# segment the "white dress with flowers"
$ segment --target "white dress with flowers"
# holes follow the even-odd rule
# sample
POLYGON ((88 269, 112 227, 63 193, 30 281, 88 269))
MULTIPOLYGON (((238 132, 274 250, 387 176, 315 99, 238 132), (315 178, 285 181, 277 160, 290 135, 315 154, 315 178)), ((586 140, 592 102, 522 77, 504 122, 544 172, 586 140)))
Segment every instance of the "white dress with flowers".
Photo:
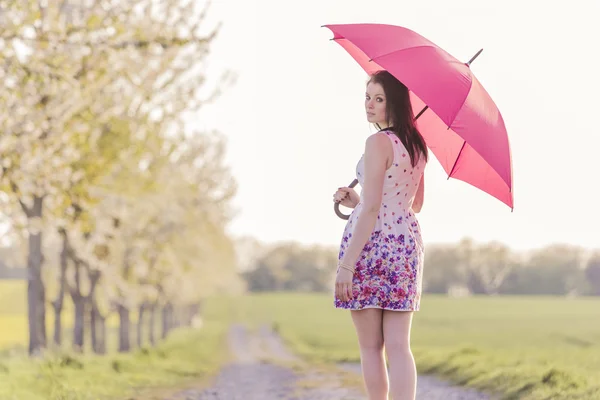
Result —
MULTIPOLYGON (((382 203, 373 232, 364 247, 358 259, 353 279, 353 299, 344 302, 335 297, 334 304, 336 308, 356 310, 368 308, 376 308, 401 311, 418 311, 421 297, 424 253, 419 223, 411 207, 426 165, 425 159, 421 156, 417 165, 413 168, 408 152, 398 137, 391 131, 382 131, 390 140, 393 147, 394 157, 392 165, 386 172, 383 189, 382 203)), ((341 259, 351 240, 356 222, 361 216, 362 202, 359 202, 348 219, 343 235, 338 258, 341 259)), ((364 162, 362 156, 357 165, 356 172, 359 183, 364 187, 364 162)))

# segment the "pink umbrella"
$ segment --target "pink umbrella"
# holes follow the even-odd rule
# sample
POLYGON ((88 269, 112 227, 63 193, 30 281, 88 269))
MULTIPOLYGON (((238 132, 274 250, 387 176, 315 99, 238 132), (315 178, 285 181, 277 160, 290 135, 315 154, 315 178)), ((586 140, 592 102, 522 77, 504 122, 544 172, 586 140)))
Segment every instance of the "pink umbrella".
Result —
POLYGON ((415 32, 403 27, 383 24, 337 24, 339 25, 324 25, 334 33, 333 39, 345 49, 368 74, 381 70, 387 70, 409 88, 414 112, 418 121, 418 127, 429 147, 450 177, 464 181, 480 189, 513 208, 511 155, 508 137, 501 113, 489 95, 468 66, 472 60, 480 54, 482 49, 467 63, 461 62, 438 46, 415 32))

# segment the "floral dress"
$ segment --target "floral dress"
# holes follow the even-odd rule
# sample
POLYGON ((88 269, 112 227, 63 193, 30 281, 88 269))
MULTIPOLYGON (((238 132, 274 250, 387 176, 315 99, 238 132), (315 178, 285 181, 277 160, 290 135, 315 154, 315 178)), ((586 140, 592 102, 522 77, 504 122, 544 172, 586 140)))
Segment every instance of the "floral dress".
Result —
MULTIPOLYGON (((335 296, 334 303, 336 308, 355 310, 370 308, 403 311, 418 311, 421 297, 424 253, 419 223, 411 207, 425 168, 426 161, 421 156, 416 166, 412 167, 410 157, 400 139, 391 131, 382 131, 390 140, 393 147, 394 157, 392 165, 386 172, 383 189, 382 202, 373 232, 364 247, 356 263, 353 279, 353 299, 344 302, 335 296)), ((357 204, 348 220, 343 234, 338 259, 342 258, 352 238, 357 221, 361 217, 362 201, 357 204)), ((357 164, 356 172, 359 183, 364 187, 364 155, 357 164)))

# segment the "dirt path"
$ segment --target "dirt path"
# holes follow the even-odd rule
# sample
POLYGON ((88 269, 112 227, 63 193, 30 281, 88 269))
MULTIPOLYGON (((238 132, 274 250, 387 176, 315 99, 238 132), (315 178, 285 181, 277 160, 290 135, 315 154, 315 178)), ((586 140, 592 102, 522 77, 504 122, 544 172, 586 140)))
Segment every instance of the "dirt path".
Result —
POLYGON ((262 327, 256 332, 250 332, 241 325, 235 325, 230 329, 229 340, 230 348, 235 361, 223 369, 216 378, 210 388, 203 391, 192 389, 180 393, 167 400, 269 400, 273 399, 298 400, 364 400, 364 396, 360 391, 346 388, 342 384, 341 375, 333 372, 313 371, 304 367, 302 362, 286 349, 279 337, 266 327, 262 327))
MULTIPOLYGON (((302 362, 285 347, 279 336, 264 326, 252 333, 240 325, 233 325, 229 334, 229 342, 234 362, 223 369, 215 379, 210 388, 205 390, 191 389, 164 400, 273 400, 277 399, 288 400, 367 400, 366 394, 356 386, 360 384, 360 364, 344 364, 338 369, 315 369, 302 362)), ((433 377, 419 375, 417 400, 490 400, 489 396, 470 389, 452 386, 433 377)))

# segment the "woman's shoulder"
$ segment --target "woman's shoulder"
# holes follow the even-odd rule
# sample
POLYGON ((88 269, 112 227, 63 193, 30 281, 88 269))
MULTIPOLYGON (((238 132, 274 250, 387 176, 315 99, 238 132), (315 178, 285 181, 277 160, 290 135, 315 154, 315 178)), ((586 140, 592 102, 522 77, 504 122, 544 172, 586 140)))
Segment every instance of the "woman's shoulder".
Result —
POLYGON ((387 131, 379 131, 368 136, 365 142, 366 149, 372 148, 375 149, 384 149, 392 145, 389 138, 391 133, 387 131))
POLYGON ((389 139, 384 139, 387 137, 392 139, 396 137, 397 137, 394 131, 387 129, 383 129, 379 131, 371 134, 367 137, 367 141, 372 140, 378 140, 383 142, 387 140, 389 141, 389 139), (379 138, 380 139, 375 139, 375 138, 379 138))
POLYGON ((379 132, 371 134, 367 137, 365 145, 365 150, 363 156, 369 154, 375 159, 382 160, 387 160, 390 156, 393 160, 394 154, 394 150, 392 142, 388 136, 385 132, 379 132))

